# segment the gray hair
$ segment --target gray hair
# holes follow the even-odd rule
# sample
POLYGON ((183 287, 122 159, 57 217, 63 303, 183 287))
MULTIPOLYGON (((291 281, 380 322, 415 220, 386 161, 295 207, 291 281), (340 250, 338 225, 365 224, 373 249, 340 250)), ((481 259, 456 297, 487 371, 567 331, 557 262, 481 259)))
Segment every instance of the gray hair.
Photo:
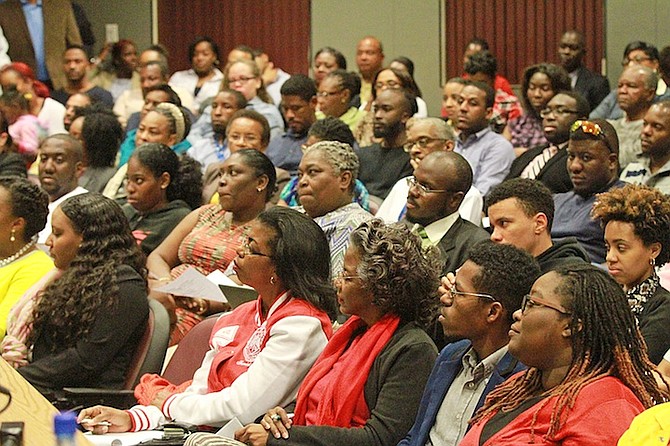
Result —
POLYGON ((657 73, 652 69, 646 66, 639 65, 636 65, 629 67, 623 71, 629 70, 633 70, 644 75, 645 81, 645 88, 648 90, 656 90, 659 77, 657 73))
POLYGON ((352 176, 351 188, 357 178, 360 165, 358 157, 351 146, 347 144, 335 141, 321 141, 312 145, 305 150, 305 155, 316 151, 322 154, 333 169, 337 176, 344 171, 350 171, 352 176))
POLYGON ((430 117, 418 118, 420 117, 412 117, 407 121, 406 125, 406 129, 410 129, 414 125, 421 123, 427 123, 431 126, 431 130, 435 132, 435 136, 436 138, 450 141, 454 142, 456 140, 456 136, 452 126, 440 118, 430 117))

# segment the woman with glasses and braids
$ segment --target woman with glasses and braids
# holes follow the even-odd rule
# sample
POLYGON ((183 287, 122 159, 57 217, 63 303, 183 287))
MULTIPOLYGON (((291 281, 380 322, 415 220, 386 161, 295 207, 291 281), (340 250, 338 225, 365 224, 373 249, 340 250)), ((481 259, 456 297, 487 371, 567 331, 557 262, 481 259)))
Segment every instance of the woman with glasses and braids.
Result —
POLYGON ((655 366, 648 359, 645 345, 623 291, 607 273, 594 266, 575 264, 552 271, 540 277, 522 303, 522 308, 515 312, 510 332, 509 352, 530 368, 506 381, 489 394, 485 404, 473 419, 473 424, 460 446, 537 444, 614 445, 639 412, 667 399, 668 395, 660 390, 654 377, 655 366))
POLYGON ((670 260, 670 198, 655 188, 646 186, 629 184, 621 188, 608 191, 599 195, 592 211, 593 218, 600 221, 604 229, 604 236, 607 249, 606 263, 608 271, 615 281, 622 286, 647 346, 649 357, 654 364, 659 364, 670 347, 670 292, 661 286, 656 269, 661 267, 670 260))

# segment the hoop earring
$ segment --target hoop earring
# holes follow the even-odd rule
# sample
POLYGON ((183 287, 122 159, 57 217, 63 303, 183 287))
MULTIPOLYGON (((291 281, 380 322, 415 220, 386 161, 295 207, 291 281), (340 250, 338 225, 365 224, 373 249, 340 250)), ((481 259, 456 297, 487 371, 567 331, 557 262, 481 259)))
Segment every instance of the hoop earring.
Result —
POLYGON ((656 258, 652 257, 649 262, 652 267, 655 267, 656 265, 655 259, 656 258))
POLYGON ((10 242, 14 242, 16 241, 15 234, 15 229, 13 229, 11 230, 10 239, 9 237, 10 242))
POLYGON ((272 283, 273 285, 276 284, 276 278, 273 276, 271 276, 269 281, 271 285, 272 283))

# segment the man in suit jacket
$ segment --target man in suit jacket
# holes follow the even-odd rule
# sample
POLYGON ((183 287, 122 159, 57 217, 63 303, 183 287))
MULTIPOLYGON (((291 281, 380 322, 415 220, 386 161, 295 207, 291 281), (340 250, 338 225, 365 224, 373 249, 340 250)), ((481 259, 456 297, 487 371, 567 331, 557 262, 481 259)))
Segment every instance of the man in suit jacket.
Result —
POLYGON ((515 159, 505 180, 519 177, 538 180, 550 189, 552 193, 560 193, 570 191, 573 186, 567 168, 567 147, 571 125, 578 119, 585 119, 588 115, 588 103, 579 93, 571 91, 561 91, 553 97, 542 112, 544 133, 549 143, 532 148, 528 150, 515 159))
POLYGON ((497 245, 486 240, 473 246, 467 261, 457 272, 453 282, 443 277, 440 300, 442 304, 440 322, 447 336, 460 340, 445 347, 437 359, 425 388, 414 425, 398 446, 457 445, 468 430, 468 421, 494 387, 526 367, 507 352, 508 334, 511 325, 513 312, 520 309, 523 296, 529 292, 535 279, 539 274, 539 268, 531 256, 509 245, 497 245))
POLYGON ((408 193, 406 219, 415 232, 422 237, 424 247, 435 246, 439 249, 444 265, 443 269, 445 273, 455 271, 465 261, 469 247, 479 240, 488 238, 486 231, 459 216, 459 207, 472 183, 472 170, 465 158, 454 152, 435 151, 425 156, 410 179, 411 186, 408 193))
POLYGON ((589 70, 583 65, 583 61, 586 50, 584 36, 580 31, 575 30, 571 30, 564 33, 559 44, 558 50, 561 63, 571 77, 573 89, 583 95, 587 100, 591 110, 597 107, 600 103, 609 93, 609 83, 606 78, 596 73, 589 70))
POLYGON ((51 83, 55 89, 65 86, 65 77, 62 71, 62 55, 68 45, 81 45, 81 39, 70 0, 28 0, 23 3, 19 0, 8 0, 0 4, 0 25, 9 44, 8 54, 12 61, 21 61, 27 63, 34 71, 39 79, 47 84, 51 83), (38 19, 41 13, 43 27, 39 28, 39 20, 35 22, 29 22, 31 17, 38 19), (33 42, 33 35, 42 42, 33 42))

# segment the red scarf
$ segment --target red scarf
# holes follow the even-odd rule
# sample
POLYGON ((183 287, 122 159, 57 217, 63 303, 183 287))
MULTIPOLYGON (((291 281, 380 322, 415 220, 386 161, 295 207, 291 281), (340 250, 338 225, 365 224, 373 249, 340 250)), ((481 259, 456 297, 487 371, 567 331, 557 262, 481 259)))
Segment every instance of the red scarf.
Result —
POLYGON ((354 350, 350 351, 341 366, 333 373, 333 366, 339 361, 351 342, 353 334, 365 324, 359 317, 353 316, 341 327, 335 333, 306 377, 298 392, 295 414, 293 422, 297 425, 305 425, 307 407, 310 393, 319 380, 326 379, 327 383, 317 408, 316 424, 340 427, 362 427, 370 417, 369 410, 364 397, 364 387, 374 360, 396 331, 400 321, 398 316, 387 314, 362 334, 354 350))

